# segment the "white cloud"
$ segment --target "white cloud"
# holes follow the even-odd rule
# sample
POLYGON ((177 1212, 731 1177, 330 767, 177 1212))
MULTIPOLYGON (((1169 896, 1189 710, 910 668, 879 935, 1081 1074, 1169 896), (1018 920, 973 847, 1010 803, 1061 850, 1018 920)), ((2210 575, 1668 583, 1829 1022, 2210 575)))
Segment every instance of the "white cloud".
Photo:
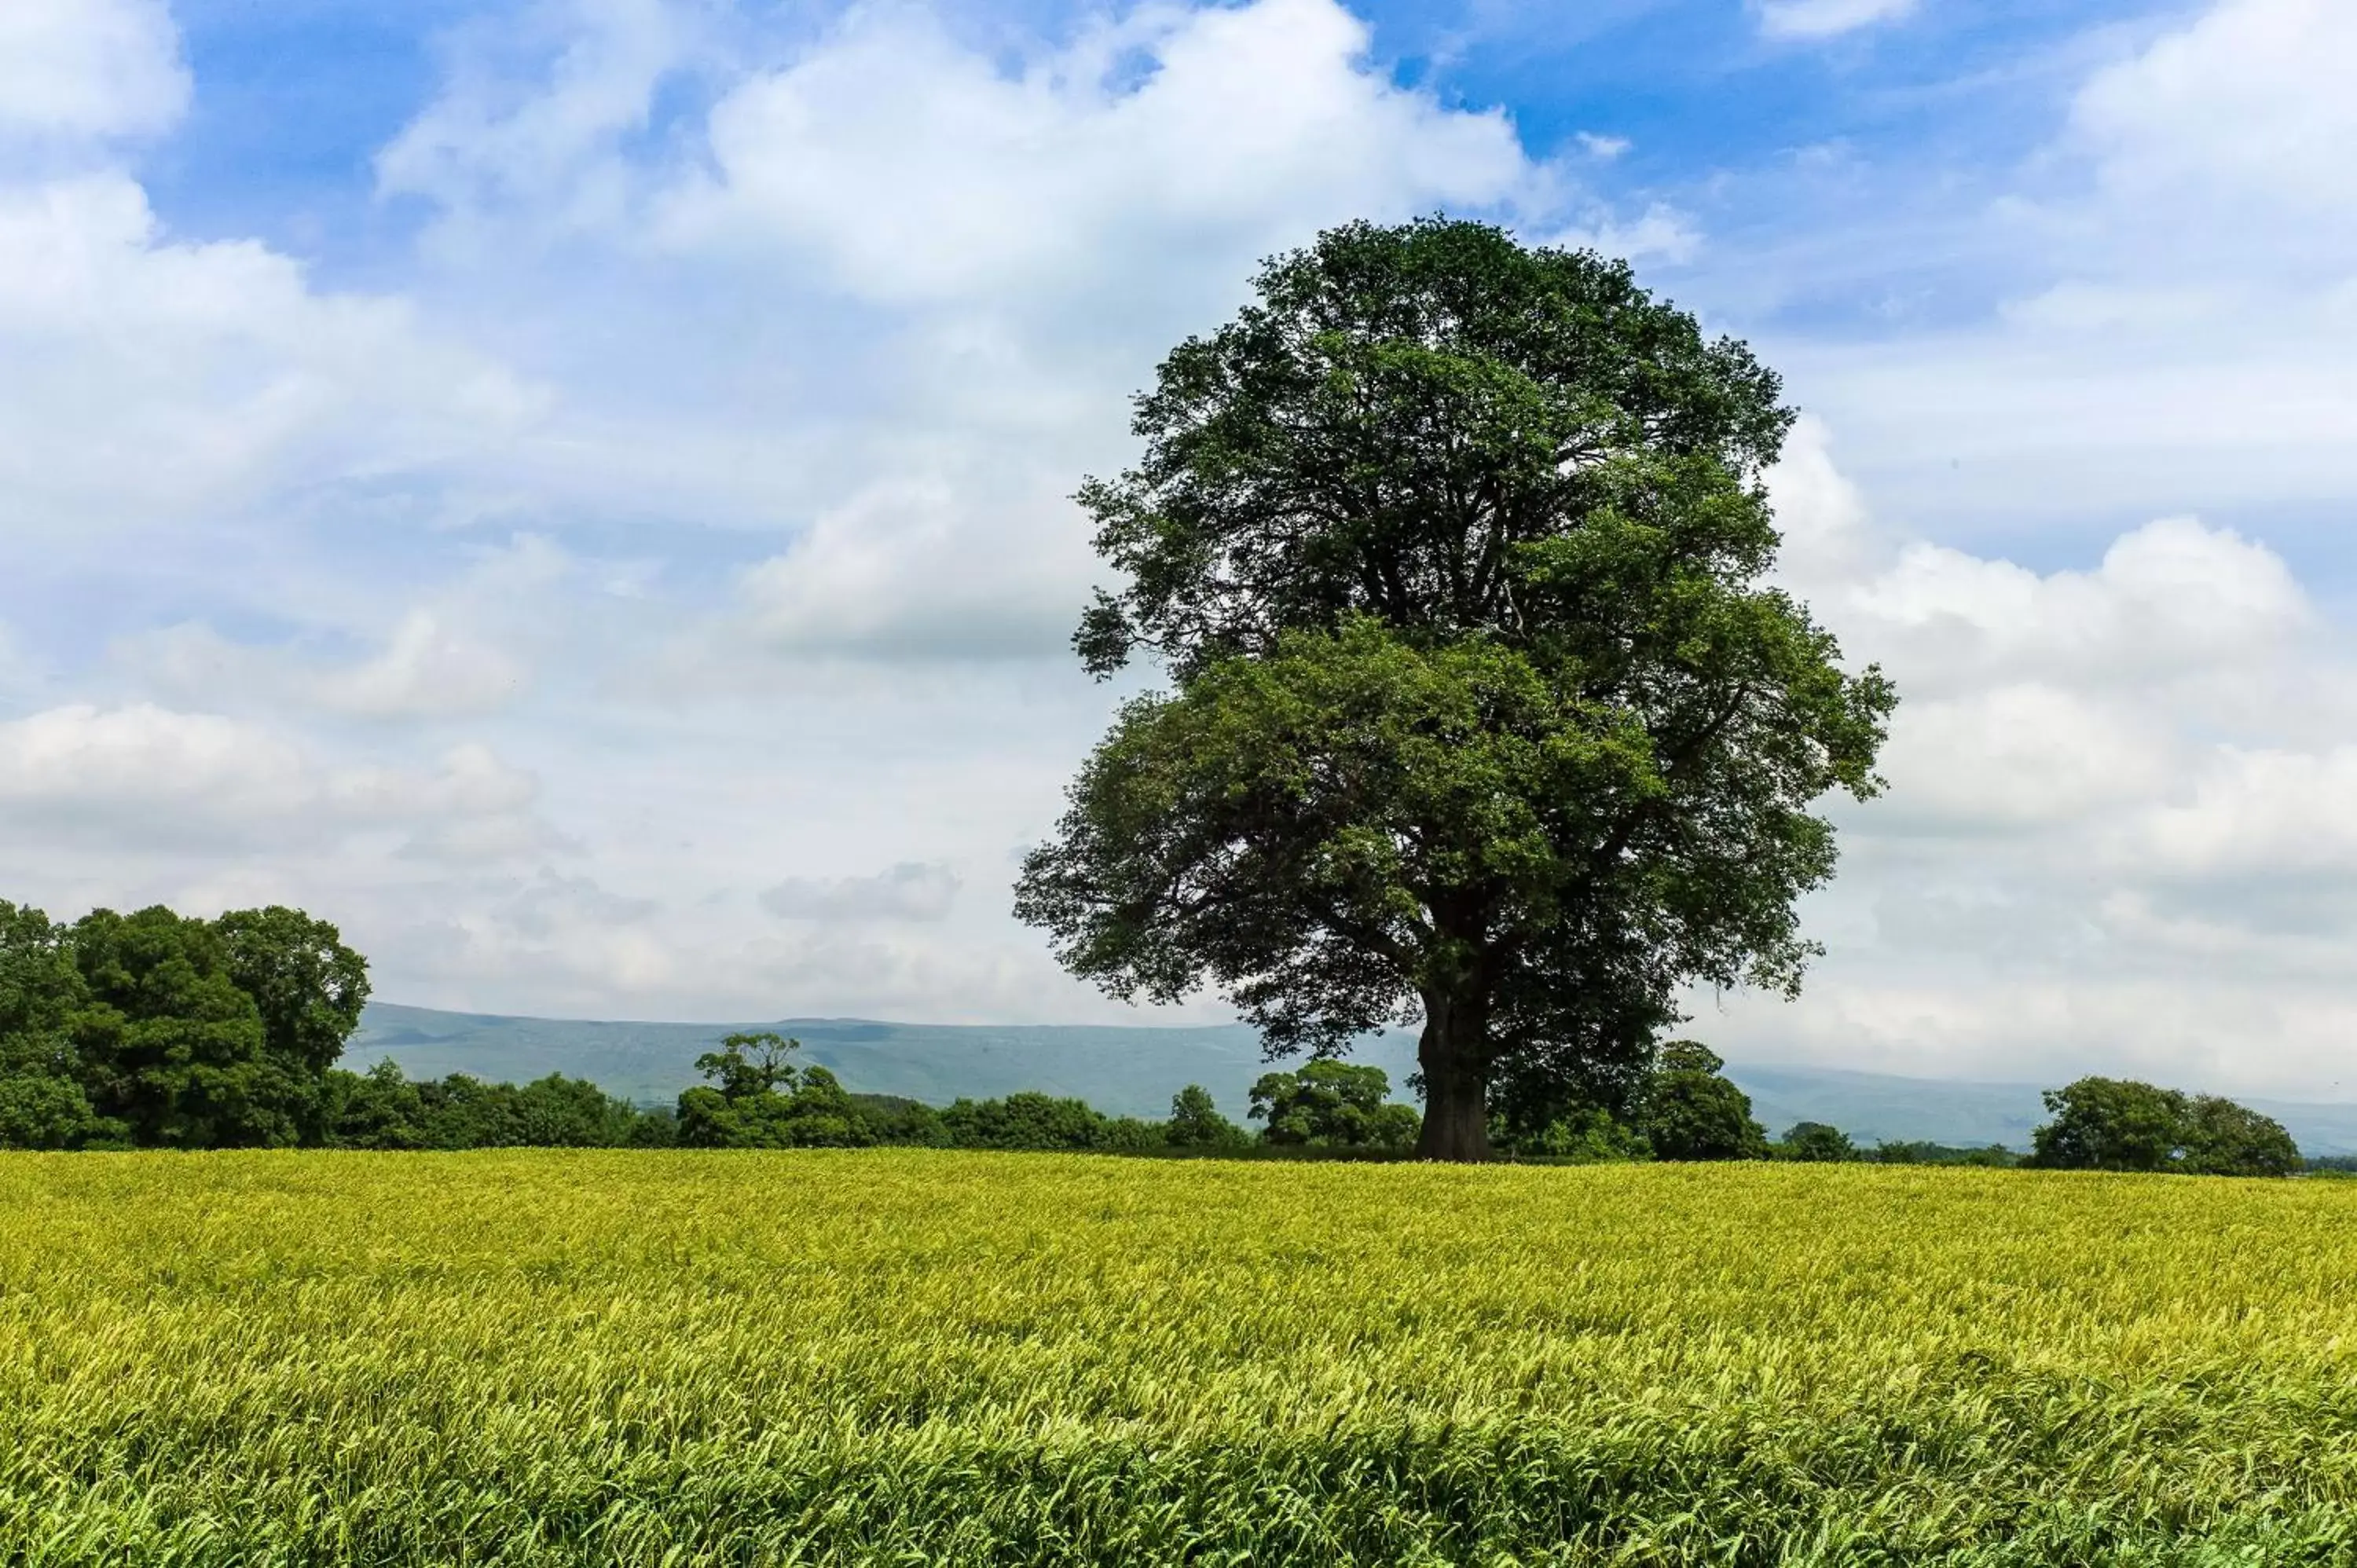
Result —
POLYGON ((772 914, 789 919, 826 920, 940 920, 948 915, 962 883, 947 865, 905 862, 871 875, 832 878, 790 877, 760 894, 760 904, 772 914))
POLYGON ((889 657, 1061 654, 1095 565, 1078 525, 1049 532, 1040 521, 1071 522, 1070 504, 1044 486, 1028 509, 963 506, 948 483, 888 479, 821 515, 787 552, 752 566, 740 584, 744 630, 758 646, 783 651, 846 651, 889 657))
POLYGON ((1604 209, 1589 213, 1582 223, 1546 237, 1546 243, 1595 250, 1601 254, 1635 263, 1658 262, 1677 264, 1691 261, 1702 246, 1702 236, 1689 217, 1668 205, 1656 201, 1633 219, 1623 219, 1604 209))
MULTIPOLYGON (((528 16, 523 23, 548 58, 544 74, 517 83, 462 51, 455 56, 455 72, 439 97, 380 152, 375 164, 382 192, 428 197, 454 215, 520 199, 555 205, 569 226, 609 224, 626 216, 632 185, 615 155, 619 138, 645 127, 655 85, 692 57, 695 29, 686 13, 664 0, 568 0, 528 16)), ((500 53, 516 52, 513 39, 500 53)))
POLYGON ((140 187, 121 174, 102 173, 0 189, 0 348, 11 368, 0 390, 0 475, 18 528, 53 532, 181 520, 274 490, 434 465, 516 434, 540 412, 542 397, 486 359, 425 335, 400 300, 311 292, 296 263, 248 241, 181 245, 164 239, 140 187))
POLYGON ((83 137, 150 133, 165 129, 179 117, 188 99, 189 81, 180 60, 178 37, 163 0, 11 0, 0 8, 0 133, 58 137, 83 137))
POLYGON ((2357 354, 2357 287, 2348 261, 2357 242, 2357 172, 2341 150, 2357 139, 2357 98, 2347 88, 2357 48, 2357 11, 2334 0, 2217 0, 2089 73, 2066 101, 2064 130, 2007 177, 1985 205, 1950 196, 1950 170, 1920 180, 1942 204, 1931 216, 1894 190, 1892 228, 1808 252, 1806 288, 1855 265, 1843 287, 1892 313, 1892 327, 1843 341, 1794 338, 1764 345, 1804 401, 1842 430, 1866 482, 1935 535, 1954 538, 1992 525, 2062 527, 2095 512, 2337 506, 2357 490, 2357 407, 2346 370, 2357 354), (1920 325, 1911 324, 1918 297, 1938 301, 1920 325))
POLYGON ((2156 199, 2179 210, 2190 199, 2238 208, 2255 197, 2280 202, 2298 212, 2357 216, 2357 170, 2346 152, 2357 140, 2357 94, 2349 90, 2357 64, 2357 10, 2339 0, 2222 0, 2188 26, 2160 38, 2141 53, 2097 73, 2080 92, 2072 109, 2072 131, 2101 161, 2104 177, 2129 199, 2156 199))
POLYGON ((1883 771, 1893 788, 1878 820, 1923 821, 1980 833, 2084 821, 2092 814, 2147 800, 2169 785, 2178 757, 2164 733, 2083 694, 2043 684, 1999 686, 1943 701, 1918 699, 1904 704, 1895 719, 1883 771))
POLYGON ((1796 1005, 1760 998, 1703 999, 1699 1027, 1750 1058, 1797 1058, 1920 1074, 2047 1080, 2091 1070, 2129 1071, 2225 1090, 2313 1093, 2332 1079, 2357 1004, 2333 956, 2357 937, 2357 897, 2342 891, 2357 846, 2342 805, 2357 786, 2357 705, 2343 696, 2357 671, 2346 631, 2319 612, 2281 558, 2257 541, 2187 518, 2163 519, 2120 533, 2091 568, 2041 571, 1885 530, 1834 462, 1825 425, 1804 421, 1770 485, 1792 543, 1784 577, 1837 632, 1851 660, 1878 660, 1895 677, 1902 700, 1881 765, 1890 793, 1863 807, 1841 807, 1844 873, 1809 905, 1808 921, 1832 950, 1796 1005))
POLYGON ((2183 518, 2152 521, 2112 542, 2096 570, 2039 574, 2008 562, 1922 542, 1908 545, 1890 568, 1848 590, 1842 614, 1865 627, 1921 680, 1938 688, 1999 676, 2066 671, 2073 681, 2154 681, 2173 673, 2216 671, 2281 648, 2311 624, 2308 601, 2279 556, 2232 532, 2183 518))
POLYGON ((212 714, 179 712, 143 703, 113 708, 71 703, 0 724, 0 833, 16 839, 13 859, 28 869, 71 841, 73 855, 99 843, 136 855, 164 851, 243 854, 261 845, 309 853, 341 837, 389 831, 424 834, 420 843, 461 823, 485 832, 492 823, 539 846, 548 835, 536 829, 525 832, 539 785, 478 743, 455 747, 431 772, 382 766, 334 767, 317 760, 301 743, 268 726, 212 714))
POLYGON ((432 610, 417 609, 404 616, 378 651, 355 660, 333 661, 234 642, 200 623, 188 623, 141 635, 119 646, 119 658, 145 685, 186 700, 285 705, 356 717, 393 719, 440 718, 489 714, 512 704, 529 690, 529 670, 508 651, 465 630, 432 610))
POLYGON ((2339 882, 2357 865, 2357 742, 2344 742, 2314 751, 2220 746, 2184 802, 2157 805, 2131 824, 2133 848, 2144 863, 2166 875, 2236 878, 2329 876, 2339 882))
POLYGON ((1917 0, 1762 0, 1760 9, 1762 31, 1770 37, 1805 38, 1831 37, 1907 16, 1914 10, 1917 0))
POLYGON ((1134 299, 1139 284, 1208 259, 1249 255, 1331 220, 1502 203, 1528 191, 1533 173, 1502 114, 1454 112, 1363 67, 1367 28, 1331 0, 1259 0, 1235 8, 1146 8, 1009 72, 956 43, 923 11, 858 9, 823 45, 786 70, 749 79, 714 108, 709 130, 713 176, 693 180, 665 205, 662 231, 672 245, 784 247, 815 259, 836 289, 868 299, 901 303, 1116 287, 1134 299))

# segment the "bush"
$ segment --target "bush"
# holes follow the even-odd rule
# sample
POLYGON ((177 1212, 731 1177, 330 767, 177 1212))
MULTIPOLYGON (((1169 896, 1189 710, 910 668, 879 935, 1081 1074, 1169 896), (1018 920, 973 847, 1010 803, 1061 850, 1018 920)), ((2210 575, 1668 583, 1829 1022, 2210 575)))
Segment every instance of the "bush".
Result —
POLYGON ((1173 1098, 1170 1115, 1162 1131, 1163 1141, 1170 1147, 1199 1150, 1235 1149, 1249 1145, 1251 1134, 1222 1115, 1209 1091, 1200 1086, 1189 1084, 1173 1098))
POLYGON ((1653 1154, 1642 1133, 1599 1105, 1563 1112, 1540 1128, 1519 1132, 1506 1117, 1492 1117, 1491 1133, 1493 1147, 1501 1154, 1555 1158, 1579 1163, 1646 1160, 1653 1154))
POLYGON ((1975 1147, 1943 1145, 1926 1141, 1885 1140, 1878 1143, 1865 1157, 1878 1164, 1946 1165, 1993 1167, 2010 1167, 2023 1163, 2024 1155, 1999 1144, 1975 1147))
POLYGON ((121 1122, 106 1122, 97 1116, 81 1089, 69 1079, 47 1075, 21 1074, 0 1079, 0 1149, 59 1150, 78 1148, 92 1142, 122 1143, 129 1131, 121 1122))
POLYGON ((1833 1163, 1851 1161, 1859 1158, 1859 1153, 1846 1134, 1831 1125, 1812 1122, 1803 1122, 1791 1128, 1772 1152, 1783 1158, 1806 1163, 1833 1163))
POLYGON ((1080 1099, 1053 1097, 1039 1091, 1018 1091, 1001 1100, 960 1099, 940 1113, 951 1146, 968 1149, 1052 1151, 1089 1151, 1115 1148, 1117 1140, 1136 1138, 1135 1132, 1121 1128, 1080 1099))
POLYGON ((849 1097, 856 1111, 866 1124, 875 1144, 906 1146, 948 1146, 949 1136, 937 1109, 918 1100, 897 1096, 854 1093, 849 1097))
POLYGON ((1269 1144, 1309 1148, 1360 1149, 1404 1152, 1415 1144, 1420 1119, 1414 1107, 1388 1102, 1389 1079, 1380 1068, 1318 1059, 1296 1071, 1265 1074, 1250 1090, 1250 1116, 1266 1122, 1260 1138, 1269 1144))

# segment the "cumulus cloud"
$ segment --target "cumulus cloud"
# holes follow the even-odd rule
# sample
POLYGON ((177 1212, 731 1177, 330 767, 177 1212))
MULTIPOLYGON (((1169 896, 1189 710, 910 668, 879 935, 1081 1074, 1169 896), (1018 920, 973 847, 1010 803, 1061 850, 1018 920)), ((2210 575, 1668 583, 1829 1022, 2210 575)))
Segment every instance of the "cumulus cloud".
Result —
POLYGON ((901 863, 872 875, 822 879, 794 877, 769 888, 760 895, 761 905, 772 914, 789 919, 831 919, 940 920, 949 914, 961 884, 957 875, 944 864, 901 863))
POLYGON ((180 117, 189 95, 189 81, 180 59, 178 37, 163 0, 12 0, 0 10, 0 137, 10 134, 74 138, 152 133, 165 128, 180 117))
POLYGON ((144 703, 107 709, 78 703, 0 724, 0 826, 25 838, 20 856, 36 861, 32 834, 53 847, 66 840, 114 846, 136 854, 160 849, 245 853, 258 846, 308 850, 342 836, 391 829, 434 833, 454 823, 527 822, 538 783, 478 743, 454 748, 430 771, 382 766, 338 767, 317 761, 299 742, 268 726, 212 714, 179 712, 144 703))
POLYGON ((893 303, 1040 293, 1131 282, 1135 266, 1165 271, 1172 254, 1227 253, 1302 231, 1305 218, 1394 214, 1446 203, 1488 206, 1521 194, 1532 173, 1502 114, 1452 111, 1363 67, 1367 27, 1330 0, 1258 0, 1240 7, 1143 8, 1011 73, 953 40, 925 11, 857 9, 823 45, 785 70, 748 80, 714 108, 708 127, 713 175, 692 180, 665 202, 662 233, 674 245, 784 246, 815 258, 842 292, 893 303))
POLYGON ((2337 806, 2357 781, 2357 711, 2334 694, 2357 672, 2345 630, 2321 614, 2280 557, 2261 542, 2189 518, 2161 519, 2121 532, 2089 566, 2044 570, 1914 539, 1880 522, 1836 464, 1826 426, 1807 422, 1770 483, 1792 542, 1785 576, 1839 636, 1854 662, 1874 658, 1894 676, 1902 697, 1881 766, 1891 788, 1883 800, 1841 810, 1845 871, 1808 913, 1833 950, 1798 1004, 1702 997, 1704 1023, 1742 1054, 1806 1058, 1921 1073, 2046 1079, 2086 1070, 2134 1071, 2233 1090, 2299 1092, 2330 1079, 2357 1006, 2324 959, 2357 935, 2357 898, 2341 890, 2357 845, 2337 806))
POLYGON ((2357 60, 2357 11, 2334 0, 2223 0, 2183 27, 2162 36, 2142 52, 2096 73, 2072 104, 2072 130, 2100 160, 2104 177, 2124 194, 2182 206, 2188 198, 2240 207, 2260 199, 2302 213, 2357 214, 2357 171, 2343 153, 2357 138, 2357 97, 2348 91, 2352 60, 2357 60))
POLYGON ((163 236, 141 187, 122 173, 104 172, 0 188, 0 348, 12 370, 0 392, 0 483, 11 496, 16 527, 56 533, 182 520, 303 486, 434 465, 518 431, 542 408, 541 395, 486 358, 432 338, 399 299, 314 293, 296 263, 253 242, 177 243, 163 236))

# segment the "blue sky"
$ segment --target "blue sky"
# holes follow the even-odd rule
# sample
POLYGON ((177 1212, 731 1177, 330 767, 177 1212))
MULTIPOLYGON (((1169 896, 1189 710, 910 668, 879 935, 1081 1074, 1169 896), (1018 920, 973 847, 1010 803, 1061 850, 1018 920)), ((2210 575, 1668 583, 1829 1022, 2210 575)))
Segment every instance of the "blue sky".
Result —
POLYGON ((1454 210, 1630 255, 1648 283, 1760 349, 1807 414, 1775 479, 1790 584, 1905 693, 1884 802, 1844 814, 1846 871, 1809 911, 1830 952, 1801 1003, 1698 996, 1695 1029, 1734 1055, 1984 1077, 2129 1068, 2204 1087, 2336 1093, 2357 1008, 2343 954, 2357 933, 2357 683, 2349 680, 2350 512, 2357 496, 2356 13, 2333 0, 2035 5, 2008 0, 1602 0, 1587 5, 771 5, 746 0, 17 0, 0 24, 0 893, 51 908, 295 900, 344 922, 396 1001, 577 1015, 1099 1019, 1134 1015, 1063 978, 1006 910, 1012 868, 1117 697, 1074 670, 1063 640, 1094 574, 1071 488, 1125 460, 1125 402, 1169 344, 1234 309, 1255 260, 1343 219, 1454 210))

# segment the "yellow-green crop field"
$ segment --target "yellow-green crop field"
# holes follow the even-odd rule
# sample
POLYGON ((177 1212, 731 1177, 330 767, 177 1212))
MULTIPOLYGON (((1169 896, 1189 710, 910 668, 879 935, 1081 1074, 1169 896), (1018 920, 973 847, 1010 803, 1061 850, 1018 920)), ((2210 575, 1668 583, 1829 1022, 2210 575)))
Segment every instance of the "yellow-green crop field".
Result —
POLYGON ((2357 1185, 1846 1166, 1448 1168, 889 1152, 533 1153, 0 1155, 0 1563, 2335 1563, 2357 1560, 2357 1185))

